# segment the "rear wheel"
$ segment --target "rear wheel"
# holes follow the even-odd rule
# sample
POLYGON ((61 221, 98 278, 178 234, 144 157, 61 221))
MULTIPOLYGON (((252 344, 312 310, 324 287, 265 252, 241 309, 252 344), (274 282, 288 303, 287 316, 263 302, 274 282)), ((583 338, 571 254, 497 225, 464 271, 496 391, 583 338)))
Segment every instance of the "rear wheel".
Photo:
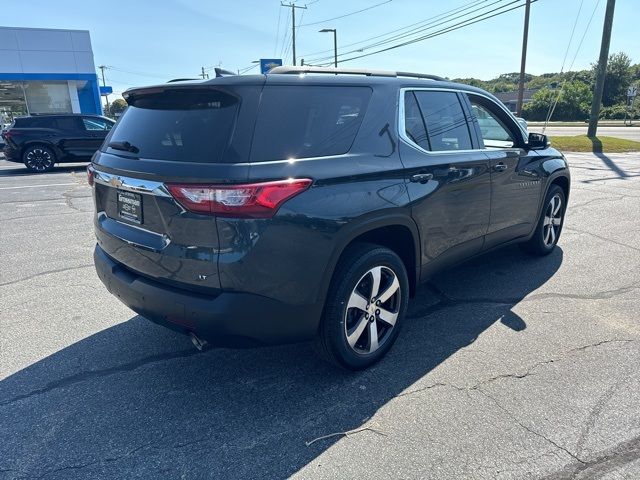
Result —
POLYGON ((36 145, 27 148, 23 154, 23 162, 29 171, 39 173, 51 171, 56 163, 56 158, 54 152, 47 147, 36 145))
POLYGON ((401 259, 392 251, 386 248, 370 244, 356 244, 348 249, 343 256, 336 270, 329 292, 320 330, 319 345, 321 353, 326 359, 342 367, 353 370, 363 369, 378 361, 391 347, 396 339, 407 308, 408 298, 408 280, 405 267, 401 259))
POLYGON ((552 185, 549 190, 545 198, 544 206, 534 234, 530 240, 520 245, 528 253, 535 255, 547 255, 553 251, 559 239, 562 230, 566 205, 566 197, 562 188, 557 185, 552 185))

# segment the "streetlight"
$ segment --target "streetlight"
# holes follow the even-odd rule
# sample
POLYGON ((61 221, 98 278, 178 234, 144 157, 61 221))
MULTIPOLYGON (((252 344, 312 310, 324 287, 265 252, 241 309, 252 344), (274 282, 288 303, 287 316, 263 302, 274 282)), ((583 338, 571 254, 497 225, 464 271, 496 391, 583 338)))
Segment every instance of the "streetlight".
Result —
POLYGON ((337 47, 337 33, 336 29, 330 29, 326 28, 328 29, 323 29, 318 32, 321 33, 333 32, 334 40, 334 65, 336 69, 338 67, 338 63, 337 56, 338 58, 337 47))

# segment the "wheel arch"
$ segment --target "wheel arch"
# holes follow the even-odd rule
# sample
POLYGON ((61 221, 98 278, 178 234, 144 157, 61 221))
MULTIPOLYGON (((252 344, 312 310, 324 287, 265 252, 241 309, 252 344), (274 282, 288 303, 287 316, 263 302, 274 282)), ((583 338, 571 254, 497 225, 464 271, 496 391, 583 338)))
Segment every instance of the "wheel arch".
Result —
MULTIPOLYGON (((559 175, 554 176, 552 180, 548 183, 547 192, 551 185, 556 185, 560 186, 563 190, 565 195, 565 200, 568 201, 570 189, 570 180, 568 176, 561 173, 557 174, 559 175)), ((546 197, 546 192, 545 195, 546 197)))
POLYGON ((323 283, 323 299, 325 297, 339 262, 348 248, 356 242, 371 243, 389 248, 400 257, 406 267, 410 288, 410 296, 414 295, 418 282, 420 251, 419 233, 416 224, 409 215, 391 215, 362 222, 350 229, 342 235, 334 251, 325 273, 323 283))
POLYGON ((560 186, 563 190, 565 194, 565 201, 568 202, 570 187, 570 175, 567 168, 562 168, 551 173, 547 179, 546 184, 540 198, 536 220, 531 231, 527 236, 526 239, 530 239, 534 235, 537 226, 537 222, 542 214, 545 204, 545 200, 550 188, 554 185, 560 186))

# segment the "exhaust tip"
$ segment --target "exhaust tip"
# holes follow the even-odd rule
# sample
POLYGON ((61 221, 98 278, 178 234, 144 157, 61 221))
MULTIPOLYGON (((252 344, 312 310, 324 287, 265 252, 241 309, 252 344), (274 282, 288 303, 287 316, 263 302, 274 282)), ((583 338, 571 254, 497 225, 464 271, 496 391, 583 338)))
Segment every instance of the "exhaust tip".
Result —
POLYGON ((200 338, 192 332, 190 332, 190 337, 192 342, 198 351, 203 351, 207 348, 208 344, 208 342, 200 338))

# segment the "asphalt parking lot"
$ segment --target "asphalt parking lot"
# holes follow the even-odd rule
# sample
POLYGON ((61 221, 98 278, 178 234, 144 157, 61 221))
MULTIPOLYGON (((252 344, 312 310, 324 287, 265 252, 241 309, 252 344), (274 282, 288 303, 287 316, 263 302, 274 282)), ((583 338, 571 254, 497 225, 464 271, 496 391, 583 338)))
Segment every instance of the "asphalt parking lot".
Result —
POLYGON ((640 154, 595 155, 568 154, 574 180, 565 228, 557 250, 544 260, 527 257, 516 247, 491 253, 438 276, 418 291, 397 344, 383 361, 366 372, 346 373, 320 362, 307 344, 249 350, 212 350, 198 354, 188 339, 141 319, 106 292, 92 268, 92 202, 83 167, 63 167, 44 175, 30 175, 19 165, 0 162, 0 478, 89 478, 285 478, 584 479, 639 479, 640 471, 640 154))

